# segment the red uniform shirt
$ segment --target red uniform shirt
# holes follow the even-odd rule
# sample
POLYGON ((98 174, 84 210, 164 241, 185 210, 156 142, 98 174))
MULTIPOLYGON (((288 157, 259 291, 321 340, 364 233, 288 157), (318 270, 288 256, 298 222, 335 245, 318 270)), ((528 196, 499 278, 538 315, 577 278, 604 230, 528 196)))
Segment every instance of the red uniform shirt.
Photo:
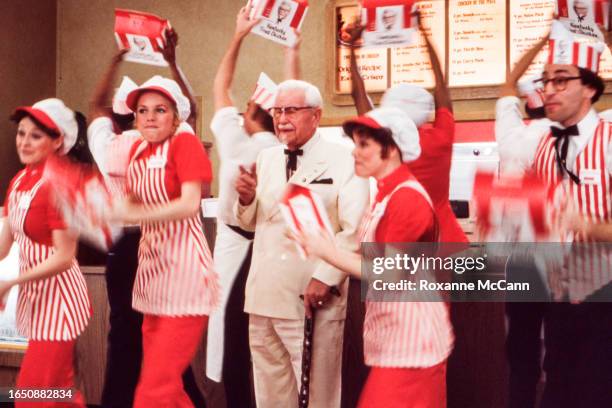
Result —
MULTIPOLYGON (((166 171, 165 176, 165 186, 170 199, 174 199, 180 197, 181 191, 181 184, 190 181, 201 181, 207 183, 212 180, 212 166, 200 140, 195 135, 188 133, 181 133, 174 136, 170 143, 168 154, 168 162, 165 167, 166 171)), ((139 154, 138 159, 146 159, 152 155, 159 144, 151 143, 139 154)), ((132 148, 130 155, 131 158, 142 141, 138 141, 132 148)))
MULTIPOLYGON (((380 299, 366 301, 366 313, 364 321, 364 354, 366 364, 375 367, 392 367, 415 368, 431 367, 440 363, 447 358, 452 348, 453 336, 446 305, 440 302, 386 301, 380 299)), ((393 192, 394 189, 407 181, 415 180, 407 166, 403 165, 378 183, 379 191, 375 201, 384 203, 384 199, 388 199, 386 207, 377 225, 375 217, 366 231, 366 237, 371 228, 375 228, 375 242, 436 242, 436 225, 434 212, 425 195, 425 191, 417 191, 417 187, 403 186, 393 192)))
POLYGON ((445 107, 436 110, 433 126, 423 126, 419 130, 421 149, 421 154, 418 159, 408 164, 412 173, 427 191, 434 205, 440 226, 440 242, 467 242, 467 238, 458 223, 449 202, 450 174, 453 144, 454 140, 455 124, 453 113, 445 107))
MULTIPOLYGON (((24 228, 26 235, 35 242, 49 246, 53 246, 52 237, 52 230, 67 229, 62 217, 54 203, 50 186, 46 183, 44 183, 33 198, 26 216, 24 228)), ((8 217, 8 208, 9 196, 13 188, 15 180, 24 172, 26 172, 18 187, 17 191, 26 191, 32 189, 36 183, 40 180, 43 174, 44 164, 32 166, 28 166, 17 174, 11 181, 9 185, 4 203, 3 216, 8 217)))
MULTIPOLYGON (((380 220, 375 235, 376 242, 423 242, 435 241, 435 227, 434 218, 431 207, 421 193, 411 188, 401 188, 393 194, 388 203, 384 214, 380 220)), ((395 189, 397 185, 414 177, 406 165, 402 165, 392 173, 377 183, 378 187, 376 202, 380 202, 395 189)))
MULTIPOLYGON (((142 235, 139 246, 138 267, 133 289, 132 304, 134 309, 146 314, 165 316, 209 315, 218 301, 218 278, 212 266, 212 257, 208 248, 199 214, 193 214, 180 219, 141 222, 142 235)), ((127 181, 130 192, 146 206, 165 205, 180 196, 181 183, 188 182, 209 181, 211 177, 210 163, 200 142, 195 135, 188 133, 178 133, 160 143, 139 142, 128 169, 127 181)))
POLYGON ((419 158, 408 165, 414 175, 427 191, 435 206, 448 201, 450 180, 450 173, 455 126, 453 114, 446 108, 436 109, 433 127, 426 125, 419 129, 419 136, 421 148, 421 154, 419 158))

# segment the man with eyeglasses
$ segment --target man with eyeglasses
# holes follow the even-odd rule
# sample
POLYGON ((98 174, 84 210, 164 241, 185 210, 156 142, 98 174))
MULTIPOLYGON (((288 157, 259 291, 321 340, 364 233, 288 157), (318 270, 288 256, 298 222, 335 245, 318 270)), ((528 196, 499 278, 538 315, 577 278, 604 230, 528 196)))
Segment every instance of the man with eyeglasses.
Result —
MULTIPOLYGON (((234 184, 240 173, 239 166, 249 166, 254 163, 260 150, 281 144, 274 133, 274 122, 268 111, 273 105, 274 84, 264 76, 247 105, 244 114, 240 115, 231 95, 231 87, 240 50, 243 41, 258 21, 249 18, 251 5, 242 8, 237 15, 235 31, 227 50, 221 61, 213 83, 213 96, 215 112, 210 126, 217 144, 220 162, 217 225, 214 253, 215 270, 220 278, 221 295, 218 307, 210 316, 207 340, 206 375, 215 381, 223 381, 227 408, 247 408, 255 406, 251 396, 250 374, 251 370, 248 336, 248 316, 244 312, 244 291, 251 260, 251 250, 254 233, 241 228, 232 208, 238 196, 234 184)), ((299 40, 294 46, 285 48, 285 75, 287 79, 299 77, 299 40)))
POLYGON ((304 323, 304 315, 311 316, 316 309, 310 383, 310 407, 340 407, 342 345, 346 303, 346 280, 343 273, 327 264, 301 258, 294 243, 286 235, 286 226, 278 204, 289 182, 304 186, 317 193, 324 204, 338 245, 352 251, 358 250, 356 231, 367 205, 369 190, 367 180, 356 177, 350 147, 324 140, 317 131, 321 117, 322 98, 316 86, 303 81, 289 80, 279 84, 272 112, 277 136, 283 145, 263 150, 252 168, 243 170, 236 184, 239 197, 235 211, 242 228, 255 231, 252 262, 246 286, 245 311, 250 314, 249 339, 252 356, 256 402, 258 407, 297 407, 301 370, 304 323), (332 286, 340 290, 340 296, 331 296, 332 286))
MULTIPOLYGON (((593 107, 603 92, 605 84, 597 74, 598 60, 602 49, 582 43, 575 43, 554 21, 550 44, 551 54, 539 81, 543 87, 544 108, 547 119, 555 123, 541 134, 516 134, 514 140, 498 137, 501 149, 514 149, 520 158, 512 164, 515 170, 534 172, 552 186, 563 185, 568 199, 580 214, 595 223, 609 222, 612 217, 611 181, 612 165, 611 124, 599 118, 593 107)), ((611 378, 612 350, 610 343, 612 338, 611 303, 605 303, 604 294, 610 291, 609 280, 593 286, 591 291, 582 297, 576 297, 576 288, 571 280, 566 282, 561 302, 547 304, 544 311, 531 310, 534 316, 531 322, 524 319, 530 316, 527 310, 522 312, 523 333, 513 340, 524 343, 522 351, 529 354, 524 361, 515 360, 515 365, 529 376, 527 388, 516 390, 531 393, 513 396, 527 398, 518 403, 513 397, 511 384, 511 406, 529 407, 535 404, 535 385, 539 378, 539 362, 528 360, 537 358, 542 313, 544 320, 546 353, 544 363, 546 385, 540 406, 544 408, 557 407, 608 407, 611 378)), ((569 272, 581 274, 586 283, 593 268, 586 267, 569 272)), ((556 296, 554 280, 561 275, 551 274, 548 279, 551 289, 556 296)), ((573 252, 571 262, 564 266, 564 271, 578 260, 573 252)), ((498 119, 505 114, 498 101, 498 119)), ((575 237, 574 242, 580 242, 582 237, 575 237)), ((509 358, 514 358, 510 349, 509 358)), ((519 354, 520 347, 514 347, 519 354)))
MULTIPOLYGON (((553 122, 545 117, 544 107, 534 118, 525 104, 525 110, 530 120, 529 124, 524 123, 520 109, 519 90, 519 81, 545 44, 549 42, 547 34, 522 56, 510 73, 506 82, 500 89, 500 98, 496 104, 495 136, 498 144, 501 175, 519 175, 529 168, 533 153, 542 137, 549 133, 553 122), (517 149, 519 143, 521 148, 517 149)), ((541 333, 546 304, 542 302, 507 302, 505 306, 507 329, 505 345, 509 369, 508 396, 508 408, 527 408, 535 406, 537 386, 541 375, 541 333)), ((535 290, 542 290, 544 283, 540 278, 534 257, 526 251, 516 250, 511 255, 506 265, 506 273, 509 279, 530 283, 535 290)))

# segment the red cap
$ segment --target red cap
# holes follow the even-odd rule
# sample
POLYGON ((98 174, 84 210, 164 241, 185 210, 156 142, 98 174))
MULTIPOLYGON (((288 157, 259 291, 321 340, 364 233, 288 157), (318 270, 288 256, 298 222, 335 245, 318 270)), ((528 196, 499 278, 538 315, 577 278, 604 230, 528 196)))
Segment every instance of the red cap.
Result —
POLYGON ((187 120, 191 113, 191 109, 189 100, 182 92, 179 85, 173 80, 156 75, 148 80, 139 87, 131 91, 126 98, 126 104, 131 110, 135 112, 138 99, 143 92, 150 91, 157 92, 165 96, 172 102, 180 120, 183 121, 187 120))
POLYGON ((342 127, 346 135, 350 137, 354 128, 359 125, 365 126, 372 129, 381 129, 383 128, 373 117, 362 115, 364 116, 359 116, 349 120, 343 123, 342 127))
POLYGON ((16 115, 21 112, 31 116, 35 118, 39 122, 47 128, 57 132, 58 134, 62 133, 56 124, 46 113, 39 109, 34 108, 30 106, 21 106, 16 108, 13 115, 16 115))
POLYGON ((166 97, 176 106, 176 102, 173 96, 165 89, 161 87, 157 86, 149 86, 151 87, 139 88, 134 90, 129 93, 126 99, 126 104, 134 113, 136 110, 136 105, 139 98, 141 94, 148 91, 152 91, 160 93, 166 97))

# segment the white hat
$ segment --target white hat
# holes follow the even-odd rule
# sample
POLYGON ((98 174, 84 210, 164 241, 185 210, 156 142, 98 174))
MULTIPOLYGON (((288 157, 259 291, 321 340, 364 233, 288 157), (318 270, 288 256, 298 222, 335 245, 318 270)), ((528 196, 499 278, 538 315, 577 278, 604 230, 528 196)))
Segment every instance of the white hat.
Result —
POLYGON ((38 102, 31 106, 24 106, 16 108, 15 114, 22 112, 32 116, 47 128, 57 131, 63 138, 63 145, 60 154, 67 154, 76 143, 78 135, 78 125, 73 111, 66 106, 62 100, 55 98, 49 98, 38 102))
POLYGON ((599 62, 601 55, 605 49, 605 45, 601 42, 595 43, 579 42, 558 20, 553 20, 550 33, 548 64, 574 65, 580 68, 587 69, 597 74, 599 67, 599 62))
POLYGON ((126 98, 126 104, 132 111, 136 111, 136 104, 141 93, 148 91, 155 91, 161 93, 172 101, 174 102, 180 121, 184 121, 189 117, 191 112, 188 98, 184 96, 178 84, 171 79, 156 75, 148 80, 137 88, 131 91, 126 98))
POLYGON ((390 88, 382 95, 380 107, 395 107, 404 111, 412 120, 418 128, 427 121, 429 117, 435 109, 434 100, 431 94, 423 88, 415 85, 405 84, 399 84, 390 88))
POLYGON ((359 125, 365 126, 372 129, 379 129, 386 128, 391 131, 391 136, 401 152, 403 162, 410 162, 415 160, 419 157, 421 152, 418 129, 413 121, 403 110, 393 107, 382 107, 368 112, 364 116, 359 116, 343 123, 343 129, 346 134, 350 136, 354 128, 359 125))
POLYGON ((113 97, 112 106, 112 111, 117 114, 122 115, 126 115, 131 114, 134 112, 127 106, 126 101, 127 97, 130 92, 138 88, 138 85, 127 76, 123 76, 122 82, 119 87, 116 91, 113 97))
POLYGON ((277 86, 275 82, 270 79, 266 74, 262 72, 259 77, 257 83, 256 88, 253 94, 250 99, 260 106, 263 110, 268 110, 273 107, 274 102, 274 98, 277 90, 277 86))

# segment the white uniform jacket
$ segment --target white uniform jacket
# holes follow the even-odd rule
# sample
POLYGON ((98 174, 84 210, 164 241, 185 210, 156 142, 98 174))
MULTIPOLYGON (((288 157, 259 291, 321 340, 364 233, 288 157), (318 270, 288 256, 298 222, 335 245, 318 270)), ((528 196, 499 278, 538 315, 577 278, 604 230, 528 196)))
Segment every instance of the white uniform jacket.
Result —
MULTIPOLYGON (((311 278, 315 278, 329 285, 335 285, 340 289, 342 296, 333 298, 326 306, 318 311, 318 318, 334 320, 345 318, 346 300, 346 274, 321 261, 301 259, 293 242, 285 234, 287 228, 278 205, 287 185, 285 145, 264 149, 257 158, 257 174, 258 182, 255 200, 248 206, 241 206, 237 201, 235 210, 241 227, 255 232, 252 263, 246 286, 245 303, 245 312, 273 318, 304 319, 303 301, 299 297, 305 290, 311 278)), ((305 186, 317 193, 324 203, 339 246, 349 250, 358 250, 357 230, 368 203, 369 192, 368 181, 354 175, 354 161, 349 147, 325 140, 317 133, 303 146, 304 154, 298 160, 298 167, 289 182, 305 186)))

